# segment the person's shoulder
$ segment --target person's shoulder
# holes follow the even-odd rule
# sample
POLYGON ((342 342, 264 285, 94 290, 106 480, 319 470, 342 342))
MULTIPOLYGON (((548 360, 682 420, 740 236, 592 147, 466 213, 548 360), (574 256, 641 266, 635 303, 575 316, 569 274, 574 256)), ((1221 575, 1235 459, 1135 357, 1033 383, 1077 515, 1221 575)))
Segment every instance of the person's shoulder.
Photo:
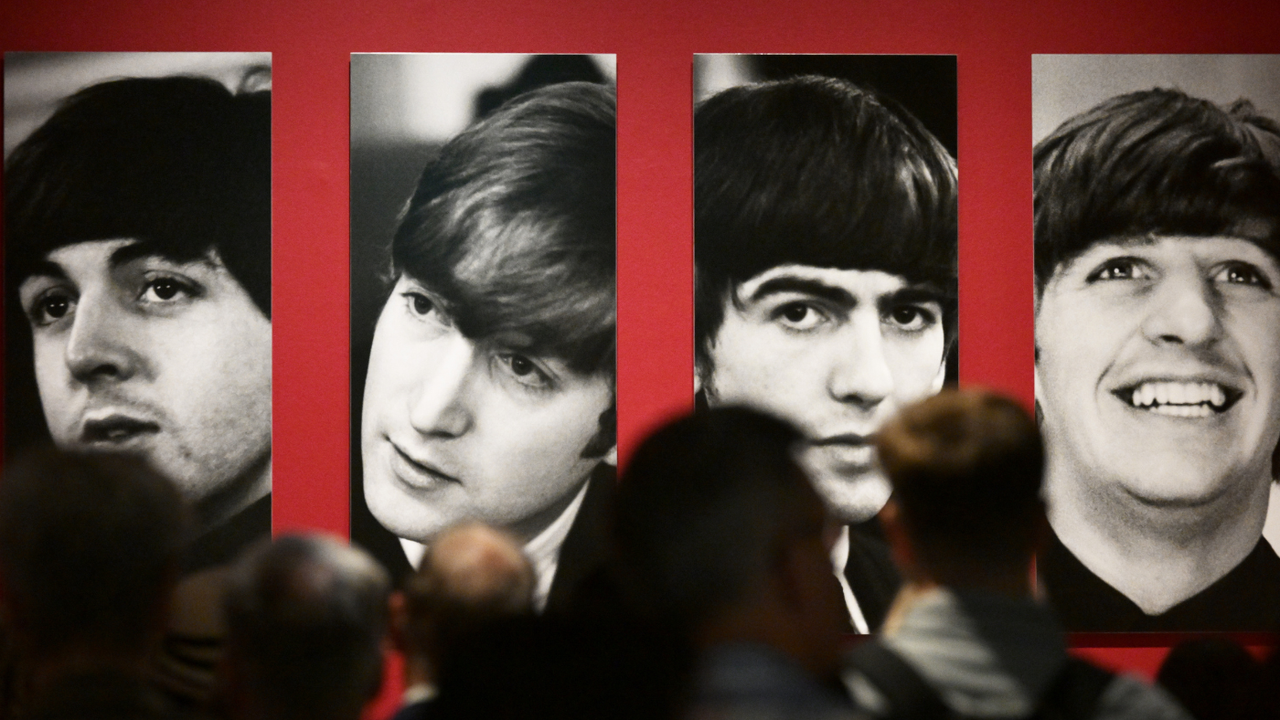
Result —
POLYGON ((1099 699, 1097 712, 1095 716, 1096 720, 1193 720, 1181 705, 1160 687, 1149 684, 1134 676, 1118 673, 1107 687, 1099 699))

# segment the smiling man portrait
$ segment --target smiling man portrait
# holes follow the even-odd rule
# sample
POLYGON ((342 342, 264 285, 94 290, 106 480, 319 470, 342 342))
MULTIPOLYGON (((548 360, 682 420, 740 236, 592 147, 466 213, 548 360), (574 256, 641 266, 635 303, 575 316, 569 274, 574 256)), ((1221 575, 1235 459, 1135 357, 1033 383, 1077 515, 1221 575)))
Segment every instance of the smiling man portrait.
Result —
MULTIPOLYGON (((768 411, 796 425, 805 436, 802 459, 819 493, 845 528, 832 554, 854 628, 867 633, 878 627, 900 583, 874 519, 888 497, 889 487, 877 465, 872 444, 873 433, 901 406, 941 390, 956 329, 957 174, 955 160, 920 120, 893 99, 841 77, 802 75, 732 86, 703 100, 695 109, 695 373, 699 400, 710 406, 741 404, 768 411)), ((955 79, 951 58, 929 58, 955 79)), ((851 68, 885 59, 869 56, 848 59, 851 68)))
POLYGON ((1172 89, 1123 93, 1069 119, 1035 146, 1036 398, 1048 452, 1046 492, 1054 539, 1039 563, 1040 580, 1069 630, 1092 631, 1280 630, 1280 560, 1262 535, 1280 440, 1280 126, 1243 100, 1224 107, 1172 89))
MULTIPOLYGON (((270 126, 269 74, 264 66, 243 76, 238 92, 209 77, 183 76, 124 78, 97 83, 73 93, 5 159, 6 313, 6 451, 50 441, 62 449, 138 455, 177 485, 199 513, 200 533, 185 562, 188 571, 230 560, 245 543, 269 533, 271 480, 270 126)), ((6 71, 17 74, 42 58, 15 58, 6 71)), ((117 62, 107 55, 74 58, 71 63, 117 62)), ((161 62, 145 54, 136 61, 161 62)))

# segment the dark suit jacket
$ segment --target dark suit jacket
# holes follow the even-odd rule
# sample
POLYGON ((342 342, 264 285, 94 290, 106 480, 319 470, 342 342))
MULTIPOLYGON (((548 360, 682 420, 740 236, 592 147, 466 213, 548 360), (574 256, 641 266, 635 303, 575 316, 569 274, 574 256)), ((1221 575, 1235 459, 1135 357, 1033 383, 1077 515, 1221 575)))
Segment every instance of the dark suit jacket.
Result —
POLYGON ((845 576, 872 633, 877 632, 883 623, 889 608, 901 585, 901 577, 891 558, 888 546, 877 518, 873 517, 867 521, 849 526, 850 547, 848 560, 844 569, 845 576))

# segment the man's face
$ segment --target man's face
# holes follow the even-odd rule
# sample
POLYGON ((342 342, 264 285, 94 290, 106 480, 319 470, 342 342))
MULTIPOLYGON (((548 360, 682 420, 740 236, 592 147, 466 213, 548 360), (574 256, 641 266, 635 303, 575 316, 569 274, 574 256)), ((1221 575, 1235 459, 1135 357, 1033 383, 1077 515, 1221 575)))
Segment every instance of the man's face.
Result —
POLYGON ((1045 287, 1036 312, 1036 391, 1049 453, 1050 478, 1080 482, 1093 497, 1124 496, 1154 505, 1195 506, 1231 495, 1265 504, 1272 456, 1280 428, 1280 263, 1252 242, 1228 237, 1156 237, 1150 240, 1098 242, 1078 257, 1060 265, 1045 287))
POLYGON ((603 374, 581 375, 558 359, 521 351, 522 337, 498 337, 478 341, 462 336, 431 289, 407 276, 400 277, 376 324, 362 408, 362 456, 365 498, 371 512, 386 527, 400 537, 425 541, 447 526, 470 519, 505 527, 527 540, 558 517, 601 459, 581 456, 600 429, 599 417, 613 402, 613 379, 603 374))
POLYGON ((890 491, 875 462, 871 438, 881 424, 901 406, 939 391, 943 381, 945 345, 941 304, 933 293, 908 283, 904 278, 880 271, 844 270, 785 264, 771 269, 737 286, 735 299, 726 297, 724 321, 710 345, 710 375, 700 379, 709 404, 747 404, 769 411, 799 426, 808 440, 804 458, 819 490, 838 516, 848 522, 865 519, 880 510, 890 491))
POLYGON ((18 294, 33 331, 35 373, 44 413, 55 444, 64 449, 129 453, 145 456, 159 472, 170 477, 193 503, 204 500, 240 477, 270 472, 271 438, 271 323, 213 252, 193 261, 177 262, 156 254, 146 245, 128 238, 70 244, 48 253, 40 269, 22 282, 18 294))

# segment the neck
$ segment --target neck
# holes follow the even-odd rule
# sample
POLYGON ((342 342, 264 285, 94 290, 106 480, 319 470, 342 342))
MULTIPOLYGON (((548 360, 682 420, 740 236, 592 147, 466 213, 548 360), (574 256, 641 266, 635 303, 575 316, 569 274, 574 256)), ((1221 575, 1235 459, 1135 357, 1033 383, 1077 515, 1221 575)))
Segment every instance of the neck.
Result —
POLYGON ((1206 588, 1239 564, 1253 549, 1261 535, 1266 515, 1269 482, 1238 483, 1242 488, 1259 488, 1259 492, 1227 494, 1198 505, 1153 504, 1124 491, 1119 484, 1088 483, 1051 472, 1046 481, 1050 523, 1061 542, 1093 573, 1134 602, 1146 614, 1159 614, 1206 588))
POLYGON ((214 494, 200 500, 196 505, 201 529, 207 530, 223 523, 270 493, 272 489, 272 460, 269 452, 267 456, 254 465, 245 473, 214 494))

